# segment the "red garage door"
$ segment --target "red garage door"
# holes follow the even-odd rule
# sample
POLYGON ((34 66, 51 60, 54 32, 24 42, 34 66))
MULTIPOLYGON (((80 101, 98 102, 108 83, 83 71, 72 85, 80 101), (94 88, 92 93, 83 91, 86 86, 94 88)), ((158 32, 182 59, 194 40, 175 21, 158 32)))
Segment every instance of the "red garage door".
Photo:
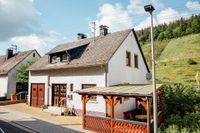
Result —
POLYGON ((38 107, 42 107, 40 106, 44 105, 44 95, 45 85, 43 84, 32 84, 31 87, 31 106, 38 107))

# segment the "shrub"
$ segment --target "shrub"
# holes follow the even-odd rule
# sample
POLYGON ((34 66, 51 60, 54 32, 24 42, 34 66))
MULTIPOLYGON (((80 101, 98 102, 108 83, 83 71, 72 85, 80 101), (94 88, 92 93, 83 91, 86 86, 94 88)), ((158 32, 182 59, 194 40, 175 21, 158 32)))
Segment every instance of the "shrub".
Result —
POLYGON ((175 84, 177 85, 165 86, 164 89, 163 101, 164 107, 164 128, 161 128, 164 133, 171 125, 176 125, 179 130, 183 129, 183 128, 187 129, 188 132, 193 132, 198 130, 199 128, 200 130, 200 91, 195 88, 193 88, 189 86, 185 86, 181 84, 175 84))
POLYGON ((175 125, 171 125, 163 131, 162 131, 160 128, 159 133, 199 133, 200 131, 200 129, 198 129, 195 131, 191 131, 186 128, 179 129, 178 126, 175 125))
POLYGON ((191 59, 190 59, 187 61, 189 65, 196 65, 197 63, 197 62, 191 59))

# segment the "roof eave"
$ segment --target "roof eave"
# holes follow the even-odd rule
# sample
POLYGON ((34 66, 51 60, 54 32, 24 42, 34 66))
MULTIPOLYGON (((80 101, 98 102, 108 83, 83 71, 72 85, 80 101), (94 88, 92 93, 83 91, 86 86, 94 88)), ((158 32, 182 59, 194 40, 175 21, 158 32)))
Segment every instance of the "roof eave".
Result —
POLYGON ((55 70, 66 69, 70 69, 75 68, 73 69, 80 68, 85 68, 92 67, 105 66, 106 65, 106 61, 105 63, 99 64, 90 65, 86 66, 76 66, 78 67, 74 66, 65 68, 51 68, 47 69, 49 68, 43 69, 26 69, 29 71, 42 71, 55 70))

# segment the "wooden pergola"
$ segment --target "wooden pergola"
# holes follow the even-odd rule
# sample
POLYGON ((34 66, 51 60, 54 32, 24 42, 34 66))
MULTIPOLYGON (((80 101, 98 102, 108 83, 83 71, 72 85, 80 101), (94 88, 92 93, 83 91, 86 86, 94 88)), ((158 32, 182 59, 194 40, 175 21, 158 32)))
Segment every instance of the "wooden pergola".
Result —
MULTIPOLYGON (((111 133, 120 133, 124 132, 128 133, 131 132, 144 133, 148 132, 149 133, 153 131, 152 104, 152 85, 118 85, 120 86, 102 87, 97 87, 80 90, 76 91, 78 94, 82 95, 82 125, 84 129, 91 130, 96 132, 111 133), (137 109, 137 105, 138 101, 139 101, 146 111, 147 121, 145 122, 138 121, 132 120, 116 119, 114 116, 114 108, 121 99, 123 97, 136 98, 136 100, 135 104, 137 109), (91 96, 103 96, 107 105, 109 106, 109 117, 104 117, 89 115, 86 114, 86 103, 90 100, 91 96), (140 99, 146 99, 146 102, 145 102, 140 99)), ((159 127, 162 121, 162 103, 163 87, 161 84, 157 84, 158 109, 158 125, 159 127)))

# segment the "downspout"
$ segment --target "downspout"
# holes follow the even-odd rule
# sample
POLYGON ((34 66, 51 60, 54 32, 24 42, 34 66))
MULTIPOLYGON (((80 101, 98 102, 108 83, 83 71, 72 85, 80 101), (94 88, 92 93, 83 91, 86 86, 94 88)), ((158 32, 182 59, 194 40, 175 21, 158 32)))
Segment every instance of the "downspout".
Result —
MULTIPOLYGON (((50 105, 49 100, 49 95, 51 87, 50 82, 50 70, 48 70, 47 73, 47 86, 48 84, 47 91, 47 106, 49 106, 50 105)), ((50 63, 50 56, 48 56, 48 63, 50 63)))
MULTIPOLYGON (((108 87, 108 62, 105 66, 105 87, 108 87)), ((108 114, 108 107, 106 101, 105 103, 105 107, 106 117, 108 114)))
POLYGON ((50 84, 50 79, 49 72, 48 70, 47 81, 48 86, 47 89, 48 89, 47 92, 47 106, 49 106, 49 99, 50 87, 51 87, 50 84))

